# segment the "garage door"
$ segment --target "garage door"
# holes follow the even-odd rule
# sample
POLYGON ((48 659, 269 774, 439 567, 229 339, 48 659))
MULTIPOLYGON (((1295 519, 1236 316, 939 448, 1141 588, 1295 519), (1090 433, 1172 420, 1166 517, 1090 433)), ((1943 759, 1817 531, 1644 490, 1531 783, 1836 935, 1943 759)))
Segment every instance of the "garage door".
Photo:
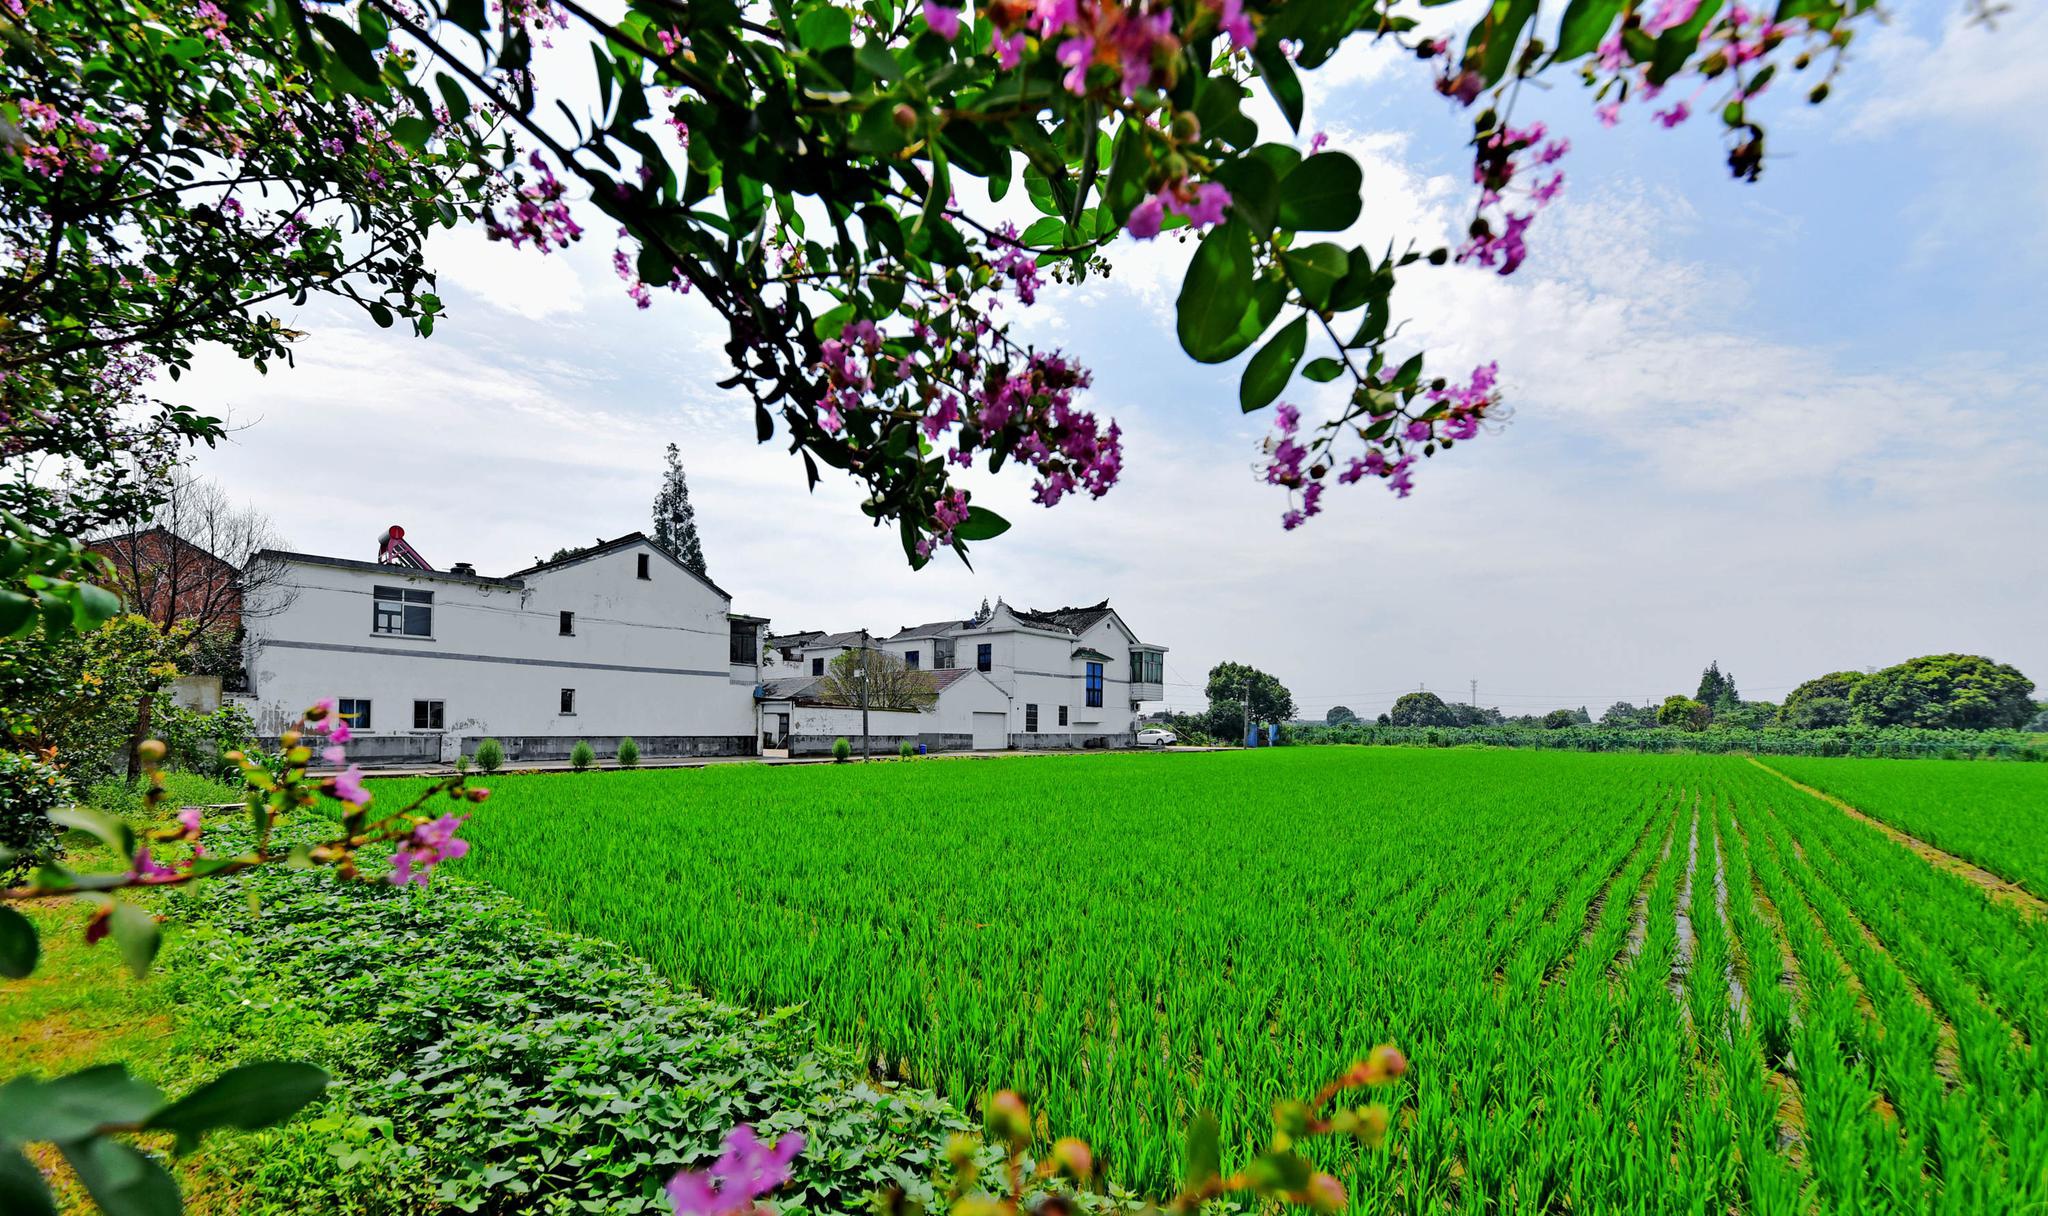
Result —
POLYGON ((999 712, 975 712, 973 716, 973 745, 976 750, 1000 750, 1008 747, 1007 714, 999 712))

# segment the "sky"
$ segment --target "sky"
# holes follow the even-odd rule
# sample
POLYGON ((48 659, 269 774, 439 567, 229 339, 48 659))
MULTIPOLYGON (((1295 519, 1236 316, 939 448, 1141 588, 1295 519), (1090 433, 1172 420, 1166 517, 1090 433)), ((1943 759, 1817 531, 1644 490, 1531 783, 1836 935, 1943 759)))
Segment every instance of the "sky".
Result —
MULTIPOLYGON (((564 547, 647 528, 667 442, 680 445, 711 577, 775 629, 885 629, 972 611, 984 597, 1036 609, 1109 600, 1144 641, 1168 647, 1168 708, 1199 708, 1207 669, 1229 659, 1278 674, 1308 717, 1341 703, 1368 717, 1417 687, 1518 713, 1689 693, 1712 659, 1752 698, 1777 699, 1806 677, 1947 650, 1989 654, 2047 683, 2047 453, 2038 419, 2048 380, 2048 137, 2047 8, 2022 6, 1991 32, 1964 23, 1956 0, 1912 0, 1864 32, 1825 106, 1785 87, 1766 97, 1773 155, 1755 186, 1728 178, 1717 123, 1699 118, 1667 131, 1637 107, 1609 131, 1569 74, 1520 105, 1572 140, 1565 194, 1531 229, 1531 260, 1511 279, 1466 266, 1406 275, 1394 297, 1404 336, 1446 374, 1497 359, 1511 418, 1421 468, 1406 501, 1373 484, 1331 488, 1321 517, 1283 532, 1284 494, 1255 473, 1273 414, 1238 412, 1238 365, 1197 366, 1178 349, 1171 312, 1189 247, 1172 238, 1117 247, 1109 280, 1049 289, 1017 322, 1031 340, 1065 348, 1094 371, 1089 407, 1122 425, 1126 472, 1107 497, 1036 507, 1022 474, 974 475, 975 498, 1013 521, 1008 535, 911 572, 894 531, 870 526, 852 483, 829 478, 813 493, 785 441, 755 444, 749 404, 715 385, 728 372, 710 311, 666 293, 638 312, 615 277, 602 239, 544 257, 458 230, 429 246, 450 314, 425 341, 318 302, 284 318, 302 331, 293 367, 265 374, 210 356, 165 394, 231 417, 236 432, 196 466, 269 514, 296 550, 368 559, 383 529, 397 523, 430 562, 504 574, 564 547)), ((1360 43, 1311 76, 1305 133, 1320 130, 1366 166, 1360 241, 1448 243, 1470 214, 1468 116, 1435 95, 1422 66, 1360 43)), ((1286 395, 1312 420, 1332 403, 1298 382, 1286 395)))

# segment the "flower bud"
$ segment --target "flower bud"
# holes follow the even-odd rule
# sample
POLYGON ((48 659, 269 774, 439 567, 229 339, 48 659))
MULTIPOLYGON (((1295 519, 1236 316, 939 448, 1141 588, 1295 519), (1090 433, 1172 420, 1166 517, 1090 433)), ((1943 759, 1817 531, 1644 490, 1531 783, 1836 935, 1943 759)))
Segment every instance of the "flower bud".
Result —
POLYGON ((138 757, 143 763, 153 765, 159 763, 165 758, 167 751, 166 745, 159 739, 147 739, 138 745, 137 752, 138 757))
POLYGON ((1287 1099, 1276 1104, 1273 1111, 1274 1124, 1278 1131, 1292 1137, 1298 1138, 1306 1133, 1310 1119, 1310 1111, 1307 1104, 1299 1099, 1287 1099))
POLYGON ((280 735, 279 741, 281 747, 287 750, 297 745, 301 740, 301 733, 295 729, 286 731, 280 735))
POLYGON ((1185 143, 1200 139, 1201 125, 1196 115, 1188 110, 1174 114, 1170 127, 1170 133, 1175 141, 1185 143))
POLYGON ((1331 1174, 1318 1172, 1311 1177, 1304 1192, 1304 1197, 1308 1206, 1317 1211, 1326 1213, 1340 1211, 1348 1205, 1348 1197, 1342 1183, 1331 1174))
POLYGON ((1439 266, 1445 265, 1449 258, 1449 251, 1447 247, 1438 247, 1430 252, 1427 259, 1432 265, 1439 266))
POLYGON ((1169 153, 1161 163, 1167 182, 1177 182, 1185 178, 1189 170, 1189 162, 1178 153, 1169 153))
POLYGON ((1075 1137, 1063 1137, 1055 1142, 1052 1151, 1052 1159, 1057 1169, 1077 1182, 1085 1182, 1093 1176, 1094 1166, 1091 1148, 1087 1142, 1075 1137))
POLYGON ((1811 90, 1808 96, 1809 103, 1817 105, 1825 101, 1831 89, 1827 81, 1822 81, 1811 90))
POLYGON ((892 110, 892 119, 899 130, 907 133, 914 129, 917 123, 917 113, 908 103, 900 103, 892 110))
POLYGON ((1355 1126, 1351 1131, 1362 1144, 1369 1148, 1377 1148, 1384 1142, 1392 1121, 1391 1113, 1385 1105, 1375 1104, 1354 1111, 1355 1126))
POLYGON ((461 791, 462 795, 469 801, 473 803, 480 803, 488 797, 490 792, 487 788, 475 787, 470 787, 461 791))
POLYGON ((945 1155, 948 1162, 956 1169, 965 1169, 973 1163, 978 1147, 976 1142, 971 1136, 957 1132, 948 1137, 945 1146, 945 1155))
POLYGON ((985 1125, 990 1136, 1016 1147, 1021 1147, 1029 1143, 1032 1133, 1030 1113, 1022 1098, 1010 1089, 996 1093, 989 1101, 985 1114, 985 1125))
POLYGON ((1366 1062, 1366 1083, 1372 1085, 1386 1084, 1406 1073, 1408 1065, 1405 1055, 1393 1044, 1382 1044, 1374 1048, 1366 1062))

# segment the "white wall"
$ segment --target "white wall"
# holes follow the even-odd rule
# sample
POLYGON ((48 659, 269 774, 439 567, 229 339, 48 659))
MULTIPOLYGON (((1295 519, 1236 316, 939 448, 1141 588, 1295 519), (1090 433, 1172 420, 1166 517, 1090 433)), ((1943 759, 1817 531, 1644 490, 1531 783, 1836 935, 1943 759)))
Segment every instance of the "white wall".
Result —
POLYGON ((296 594, 280 612, 249 617, 249 669, 259 728, 272 731, 321 696, 368 698, 373 702, 372 734, 412 732, 414 700, 441 699, 448 735, 753 736, 753 669, 729 665, 729 601, 649 545, 631 546, 529 576, 516 588, 388 567, 371 570, 305 563, 290 566, 296 594), (373 589, 401 585, 434 594, 433 638, 373 633, 373 589), (562 688, 576 689, 574 714, 559 713, 562 688), (575 612, 574 636, 560 635, 558 613, 575 612), (650 580, 636 577, 639 552, 651 552, 650 580))

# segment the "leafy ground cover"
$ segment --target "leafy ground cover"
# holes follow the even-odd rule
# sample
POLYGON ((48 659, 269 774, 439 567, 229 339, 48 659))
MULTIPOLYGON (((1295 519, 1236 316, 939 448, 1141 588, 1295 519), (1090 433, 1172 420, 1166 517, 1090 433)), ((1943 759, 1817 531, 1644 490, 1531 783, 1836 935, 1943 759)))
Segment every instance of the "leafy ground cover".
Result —
POLYGON ((1883 759, 1772 759, 1772 767, 1803 783, 1822 790, 1907 833, 2016 882, 2038 896, 2048 897, 2048 767, 2025 765, 1926 765, 1883 759))
POLYGON ((458 866, 565 926, 623 943, 672 978, 760 1009, 801 1003, 829 1044, 859 1051, 875 1070, 964 1099, 1008 1083, 1022 1089, 1054 1129, 1086 1136, 1123 1180, 1157 1186, 1179 1165, 1179 1129, 1198 1107, 1218 1110, 1227 1146, 1252 1140, 1275 1099, 1304 1092, 1380 1039, 1400 1041, 1413 1059, 1392 1151, 1331 1150, 1327 1161, 1367 1210, 1457 1207, 1792 1211, 2010 1211, 2048 1199, 2048 1082, 2035 1057, 2048 1025, 2048 930, 1744 759, 1395 749, 1282 749, 1271 752, 774 769, 742 766, 582 777, 506 777, 467 831, 478 848, 458 866))
MULTIPOLYGON (((85 947, 75 909, 39 910, 51 953, 37 979, 0 1001, 0 1076, 124 1059, 138 1075, 175 1093, 236 1063, 265 1058, 305 1059, 337 1079, 326 1100, 279 1129, 214 1137, 180 1168, 192 1211, 202 1213, 669 1212, 659 1187, 679 1168, 708 1165, 729 1128, 747 1122, 766 1136, 800 1126, 810 1143, 783 1198, 806 1211, 863 1211, 872 1193, 892 1185, 929 1197, 933 1166, 946 1132, 967 1126, 955 1109, 926 1092, 866 1083, 856 1060, 816 1046, 814 1031, 792 1009, 756 1014, 679 990, 615 945, 559 934, 495 891, 446 877, 428 889, 333 883, 324 875, 273 871, 154 897, 174 927, 152 976, 139 983, 122 971, 110 946, 85 947)), ((235 814, 208 823, 208 840, 232 847, 235 814)), ((72 1203, 81 1199, 54 1160, 40 1162, 72 1203)))

